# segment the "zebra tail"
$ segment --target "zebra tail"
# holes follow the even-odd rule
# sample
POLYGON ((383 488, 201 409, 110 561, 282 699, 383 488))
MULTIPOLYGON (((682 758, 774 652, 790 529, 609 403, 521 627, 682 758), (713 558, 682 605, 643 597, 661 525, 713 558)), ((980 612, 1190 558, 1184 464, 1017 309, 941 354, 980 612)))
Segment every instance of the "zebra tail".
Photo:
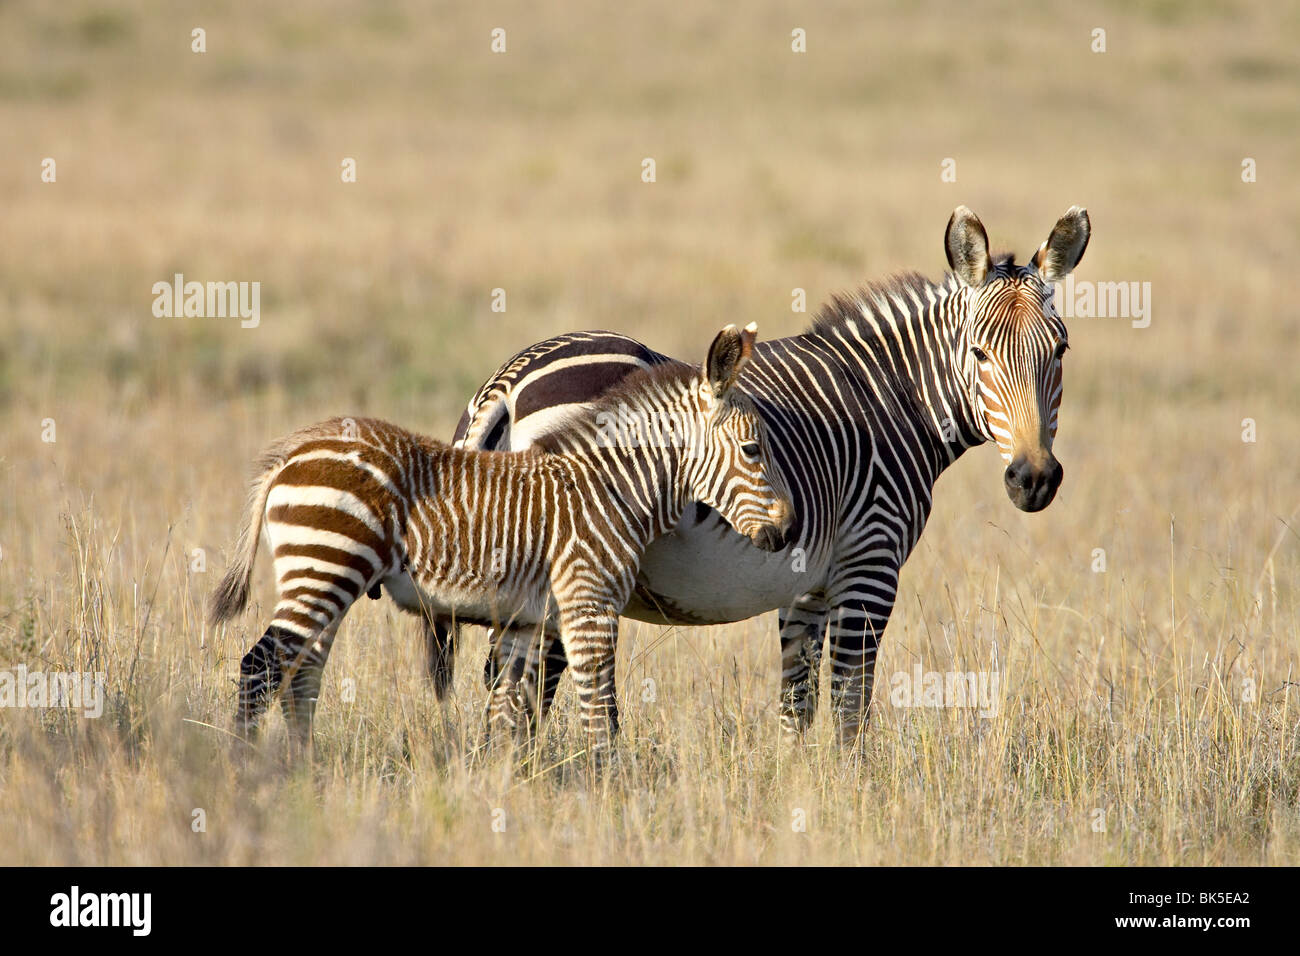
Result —
POLYGON ((505 392, 499 388, 495 388, 487 395, 470 405, 453 435, 452 446, 472 450, 499 450, 486 447, 486 440, 498 423, 508 412, 505 392))
POLYGON ((246 517, 236 544, 236 557, 212 596, 210 606, 210 622, 214 625, 233 618, 245 608, 249 596, 251 576, 257 553, 266 503, 273 480, 295 442, 292 436, 266 451, 259 463, 257 474, 250 487, 246 517))

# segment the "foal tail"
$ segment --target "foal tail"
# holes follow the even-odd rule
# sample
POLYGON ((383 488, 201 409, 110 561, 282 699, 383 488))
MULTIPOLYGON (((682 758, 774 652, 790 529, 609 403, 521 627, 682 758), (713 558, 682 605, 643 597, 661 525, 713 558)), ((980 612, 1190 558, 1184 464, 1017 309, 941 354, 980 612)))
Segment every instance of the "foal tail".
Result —
POLYGON ((246 517, 236 544, 236 558, 211 597, 209 620, 214 625, 234 617, 244 609, 248 600, 251 576, 260 540, 262 524, 267 499, 274 478, 299 436, 290 436, 268 449, 259 461, 257 472, 249 491, 246 517))

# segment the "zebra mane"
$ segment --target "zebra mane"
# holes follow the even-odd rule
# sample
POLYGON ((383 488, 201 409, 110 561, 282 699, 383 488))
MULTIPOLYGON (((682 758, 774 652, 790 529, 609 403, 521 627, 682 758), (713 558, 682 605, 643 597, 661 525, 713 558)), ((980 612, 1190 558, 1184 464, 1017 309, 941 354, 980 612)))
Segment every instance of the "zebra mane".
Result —
POLYGON ((674 360, 642 369, 637 369, 613 385, 595 401, 574 406, 569 412, 551 423, 545 432, 534 438, 533 448, 547 452, 560 452, 570 447, 575 428, 583 426, 596 427, 598 415, 603 411, 617 412, 620 406, 637 405, 649 391, 673 392, 684 386, 693 386, 700 373, 700 367, 674 360))
MULTIPOLYGON (((940 297, 954 292, 960 285, 954 273, 946 272, 941 280, 937 283, 913 270, 894 274, 882 280, 870 281, 847 293, 833 293, 828 301, 822 305, 813 318, 808 332, 815 334, 832 334, 848 323, 861 317, 864 307, 877 316, 887 317, 893 315, 892 300, 901 300, 907 307, 909 313, 914 311, 914 296, 925 303, 931 293, 940 297)), ((1009 277, 1018 269, 1013 252, 1003 252, 991 257, 989 277, 1009 277)))
POLYGON ((877 281, 868 282, 851 292, 834 292, 813 317, 809 332, 822 335, 835 333, 847 324, 861 318, 865 308, 879 315, 882 309, 888 314, 892 312, 889 302, 896 297, 907 304, 911 312, 912 296, 916 295, 925 302, 929 293, 955 288, 955 277, 949 273, 939 285, 916 272, 902 272, 877 281))

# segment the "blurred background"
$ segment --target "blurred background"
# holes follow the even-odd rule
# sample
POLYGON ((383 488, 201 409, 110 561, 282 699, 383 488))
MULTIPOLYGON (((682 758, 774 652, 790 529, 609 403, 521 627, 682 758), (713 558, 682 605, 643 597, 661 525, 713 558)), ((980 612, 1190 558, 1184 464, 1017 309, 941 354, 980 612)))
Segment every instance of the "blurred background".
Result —
MULTIPOLYGON (((941 278, 944 228, 954 205, 972 206, 998 248, 1027 259, 1071 203, 1088 207, 1094 232, 1077 280, 1151 283, 1150 327, 1122 318, 1073 318, 1057 449, 1066 482, 1046 513, 1022 515, 1007 502, 994 449, 973 451, 940 482, 930 529, 907 568, 880 671, 951 662, 953 627, 970 636, 967 653, 987 661, 991 641, 1027 648, 1015 695, 1050 691, 1065 713, 1115 694, 1116 673, 1137 666, 1145 692, 1193 704, 1208 661, 1283 693, 1297 663, 1300 476, 1299 289, 1300 7, 1286 3, 1119 1, 1094 4, 564 4, 561 13, 530 3, 0 3, 0 661, 104 662, 149 684, 153 699, 220 724, 232 702, 228 680, 256 622, 231 635, 209 635, 200 610, 243 516, 244 481, 255 451, 288 429, 336 414, 376 414, 445 439, 474 388, 514 351, 560 330, 612 328, 694 362, 723 323, 757 321, 765 338, 799 333, 828 295, 905 268, 941 278), (261 282, 261 324, 244 330, 236 319, 154 317, 152 285, 178 273, 188 280, 261 282), (806 289, 809 314, 791 312, 792 289, 806 289), (355 159, 356 183, 341 181, 344 159, 355 159), (643 159, 655 159, 656 182, 642 182, 643 159), (793 30, 805 30, 807 52, 792 52, 793 30), (44 159, 56 160, 57 181, 42 182, 44 159), (505 53, 492 52, 493 29, 505 29, 505 53)), ((687 633, 702 651, 633 626, 627 644, 653 643, 666 671, 682 656, 685 695, 734 665, 757 685, 738 712, 775 729, 775 622, 687 633)), ((359 617, 400 630, 389 657, 343 641, 330 668, 370 667, 384 685, 418 687, 414 624, 369 607, 359 617)), ((1146 848, 1175 861, 1187 835, 1175 826, 1146 848)), ((476 689, 477 658, 461 677, 476 689)), ((264 558, 256 586, 270 593, 264 558)))

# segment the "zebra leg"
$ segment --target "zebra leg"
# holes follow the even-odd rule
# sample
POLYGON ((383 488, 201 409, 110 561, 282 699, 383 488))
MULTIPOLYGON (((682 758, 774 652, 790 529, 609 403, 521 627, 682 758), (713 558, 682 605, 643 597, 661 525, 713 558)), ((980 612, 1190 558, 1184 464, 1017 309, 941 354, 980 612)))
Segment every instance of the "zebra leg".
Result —
POLYGON ((488 656, 489 665, 485 668, 485 681, 490 670, 493 675, 490 680, 487 719, 489 741, 501 735, 519 740, 525 737, 530 719, 526 699, 520 694, 520 686, 526 670, 530 639, 529 632, 507 627, 493 629, 488 656))
POLYGON ((805 594, 792 607, 780 612, 779 619, 782 665, 781 710, 780 719, 783 736, 793 740, 806 732, 816 713, 821 658, 826 628, 826 606, 824 600, 805 594))
POLYGON ((234 731, 241 737, 249 736, 254 732, 272 697, 279 688, 283 674, 282 668, 284 639, 291 636, 273 623, 241 660, 238 699, 234 731))
POLYGON ((456 641, 459 635, 459 625, 445 619, 424 617, 425 658, 426 674, 439 700, 445 700, 454 677, 455 649, 456 641))
MULTIPOLYGON (((310 744, 312 719, 319 694, 321 675, 340 622, 359 594, 366 592, 347 579, 338 579, 327 592, 307 571, 296 570, 288 580, 281 574, 282 585, 271 627, 259 646, 276 632, 269 648, 276 652, 276 683, 283 687, 282 708, 295 745, 310 744)), ((250 716, 260 716, 260 710, 245 706, 245 697, 254 698, 257 681, 248 681, 248 695, 241 689, 241 721, 246 725, 250 716)), ((245 659, 255 675, 259 662, 255 647, 245 659)), ((258 703, 263 710, 270 690, 263 690, 258 703)))
POLYGON ((567 665, 562 642, 553 630, 541 629, 526 643, 527 651, 521 665, 517 661, 511 670, 515 678, 516 695, 528 718, 528 731, 531 736, 539 732, 541 723, 550 709, 561 676, 567 665))
POLYGON ((276 691, 284 684, 285 692, 282 704, 286 717, 299 744, 309 739, 311 722, 319 692, 321 671, 337 630, 337 619, 320 632, 310 643, 301 635, 272 623, 262 637, 241 660, 239 698, 235 721, 235 732, 241 736, 252 735, 276 691))
POLYGON ((304 747, 310 743, 312 721, 319 696, 322 673, 338 629, 337 618, 312 640, 304 642, 292 658, 285 674, 286 685, 282 705, 296 744, 304 747))
MULTIPOLYGON (((827 638, 831 660, 831 703, 841 745, 848 746, 859 745, 861 734, 867 722, 873 687, 874 672, 879 642, 887 623, 892 604, 892 592, 888 604, 857 598, 839 603, 830 615, 827 638)), ((879 588, 880 581, 875 579, 873 591, 879 588)))
POLYGON ((560 637, 566 657, 571 667, 579 703, 579 715, 594 766, 598 769, 604 764, 618 730, 618 719, 615 677, 615 649, 618 625, 618 608, 596 603, 580 602, 560 606, 560 637))
POLYGON ((489 725, 494 728, 513 733, 519 741, 535 735, 552 704, 560 678, 567 666, 567 659, 557 632, 548 626, 538 631, 491 630, 489 634, 491 645, 485 666, 485 684, 489 691, 489 725))
POLYGON ((552 706, 560 679, 569 664, 562 641, 553 637, 538 656, 540 660, 540 674, 536 679, 540 687, 540 699, 537 706, 538 721, 543 720, 552 706))

